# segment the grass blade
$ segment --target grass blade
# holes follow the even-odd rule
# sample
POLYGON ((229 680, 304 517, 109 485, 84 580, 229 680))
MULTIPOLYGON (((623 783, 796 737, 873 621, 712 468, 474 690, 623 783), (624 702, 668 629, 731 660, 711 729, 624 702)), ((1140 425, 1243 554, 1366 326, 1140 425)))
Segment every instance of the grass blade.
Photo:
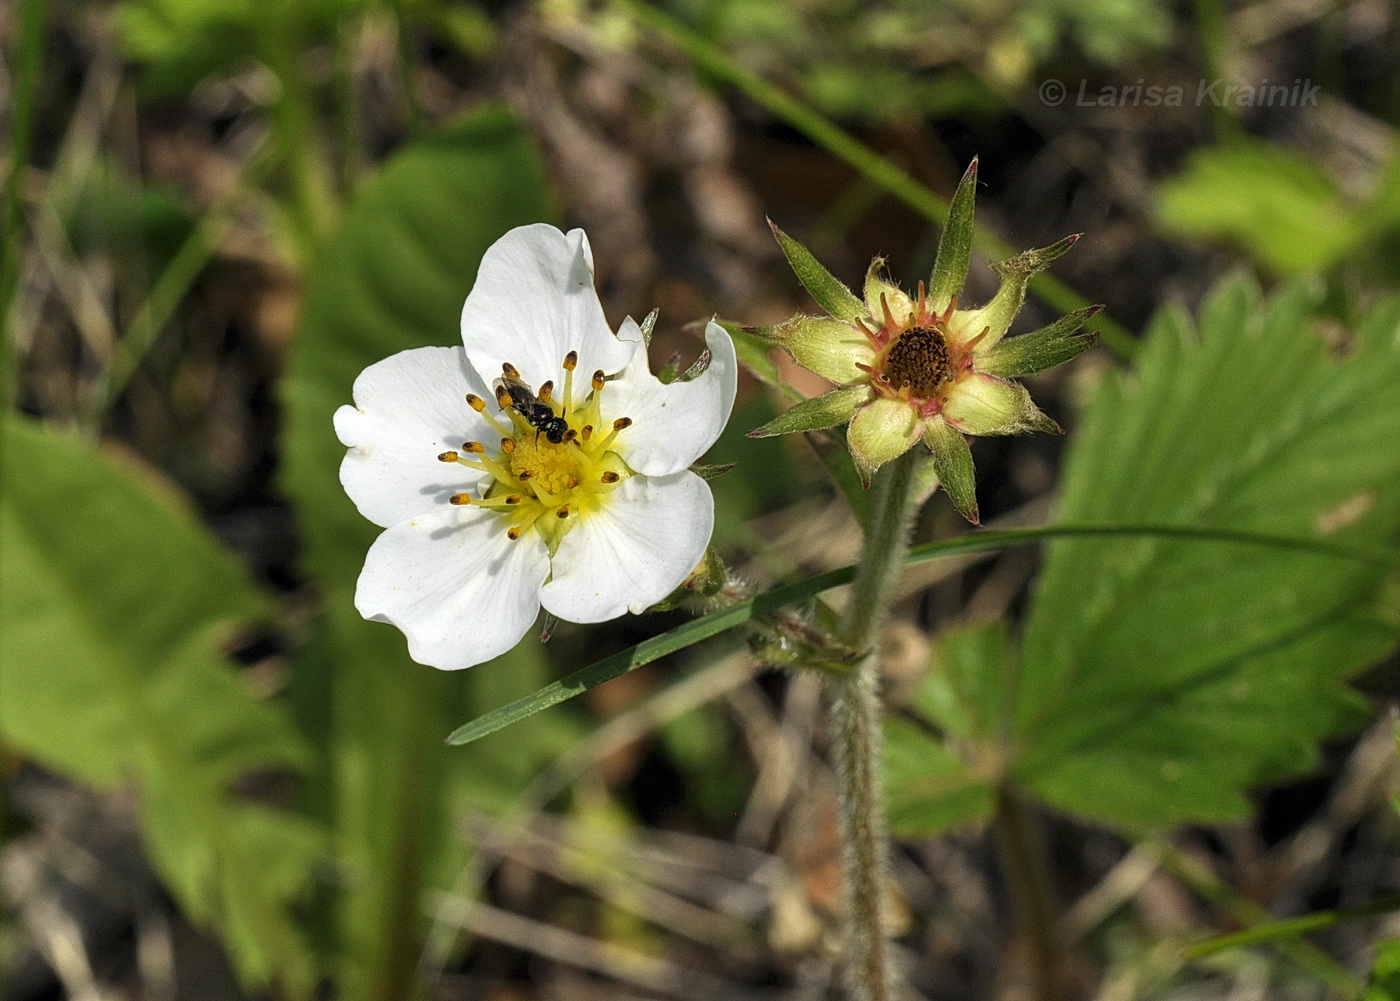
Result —
MULTIPOLYGON (((694 620, 599 661, 459 727, 445 739, 448 745, 465 745, 572 698, 596 686, 763 615, 853 580, 854 567, 844 567, 782 586, 694 620)), ((1387 550, 1364 549, 1311 538, 1276 536, 1257 533, 1192 528, 1187 526, 1068 526, 983 531, 911 548, 906 565, 967 553, 1035 544, 1046 539, 1079 536, 1147 536, 1188 538, 1206 542, 1241 543, 1310 552, 1387 567, 1400 563, 1400 554, 1387 550)))

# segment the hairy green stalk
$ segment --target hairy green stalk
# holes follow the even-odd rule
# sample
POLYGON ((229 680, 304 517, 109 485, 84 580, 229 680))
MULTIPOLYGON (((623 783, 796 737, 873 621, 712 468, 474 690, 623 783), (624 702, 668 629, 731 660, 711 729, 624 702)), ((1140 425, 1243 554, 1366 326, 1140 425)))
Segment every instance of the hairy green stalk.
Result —
POLYGON ((861 560, 857 568, 852 597, 843 622, 843 639, 853 648, 866 651, 849 674, 829 676, 834 754, 837 769, 844 878, 847 972, 852 997, 858 1001, 889 1001, 896 996, 896 975, 893 970, 884 925, 884 883, 888 869, 887 811, 881 775, 883 737, 878 640, 889 611, 890 600, 907 552, 912 518, 917 509, 913 495, 914 452, 909 452, 879 469, 872 482, 870 512, 861 560))

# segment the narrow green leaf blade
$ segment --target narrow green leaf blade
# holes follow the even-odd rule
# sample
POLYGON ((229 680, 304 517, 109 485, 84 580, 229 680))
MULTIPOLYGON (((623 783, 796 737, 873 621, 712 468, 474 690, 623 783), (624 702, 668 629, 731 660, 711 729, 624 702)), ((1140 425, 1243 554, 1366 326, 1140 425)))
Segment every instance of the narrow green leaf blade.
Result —
MULTIPOLYGON (((845 567, 786 585, 702 617, 618 653, 455 729, 445 741, 454 745, 470 743, 578 695, 595 686, 782 607, 806 599, 853 580, 855 567, 845 567)), ((1104 526, 1045 526, 1036 528, 981 531, 911 548, 906 565, 957 555, 1037 544, 1052 538, 1159 538, 1308 553, 1374 568, 1400 566, 1400 553, 1379 549, 1359 549, 1320 540, 1286 538, 1255 533, 1203 530, 1177 526, 1108 525, 1104 526)))

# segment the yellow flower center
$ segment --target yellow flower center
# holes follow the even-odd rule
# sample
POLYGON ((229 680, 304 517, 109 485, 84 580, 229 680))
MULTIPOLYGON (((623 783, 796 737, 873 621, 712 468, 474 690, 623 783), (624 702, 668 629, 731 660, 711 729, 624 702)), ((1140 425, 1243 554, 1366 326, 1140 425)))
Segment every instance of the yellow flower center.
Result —
POLYGON ((537 396, 511 364, 504 365, 502 378, 497 382, 496 395, 505 423, 486 411, 486 402, 469 393, 466 400, 501 435, 498 450, 470 440, 461 446, 464 453, 444 452, 437 458, 487 472, 480 497, 465 493, 450 497, 452 504, 481 506, 501 515, 501 527, 513 541, 532 529, 539 532, 552 554, 577 519, 597 509, 612 490, 634 473, 612 447, 618 435, 633 423, 628 417, 617 418, 604 425, 601 402, 607 379, 601 370, 593 374, 590 391, 575 400, 573 383, 578 354, 571 351, 562 364, 565 374, 562 395, 555 400, 553 382, 542 383, 537 396))
POLYGON ((509 468, 516 480, 531 479, 544 491, 554 495, 562 495, 579 485, 582 462, 571 442, 555 444, 544 438, 533 437, 526 433, 517 443, 515 449, 509 456, 509 468))

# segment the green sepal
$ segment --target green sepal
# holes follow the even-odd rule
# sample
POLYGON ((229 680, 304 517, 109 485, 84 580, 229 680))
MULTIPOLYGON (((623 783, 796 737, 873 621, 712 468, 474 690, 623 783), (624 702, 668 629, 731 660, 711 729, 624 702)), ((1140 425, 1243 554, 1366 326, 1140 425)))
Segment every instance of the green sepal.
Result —
POLYGON ((992 265, 993 270, 1001 277, 1001 285, 992 300, 978 309, 956 312, 953 318, 954 336, 962 343, 982 335, 976 350, 983 351, 1000 341, 1024 303, 1029 282, 1036 275, 1048 268, 1052 262, 1069 250, 1080 239, 1080 234, 1073 234, 1048 247, 1030 250, 992 265))
POLYGON ((705 372, 708 368, 712 360, 712 355, 709 349, 705 348, 687 370, 676 377, 675 381, 679 383, 685 383, 693 380, 705 372))
POLYGON ((814 670, 824 674, 850 675, 856 662, 856 653, 834 657, 817 647, 792 641, 790 637, 776 634, 765 634, 754 632, 748 638, 748 644, 756 658, 768 664, 785 668, 814 670))
POLYGON ((940 240, 927 294, 928 303, 934 312, 941 312, 963 288, 968 272, 974 227, 974 213, 978 160, 974 157, 961 180, 951 202, 947 219, 940 240))
POLYGON ((959 514, 974 525, 980 525, 980 520, 976 493, 975 470, 969 444, 965 436, 940 418, 926 421, 923 431, 924 443, 932 450, 934 467, 945 492, 959 514))
POLYGON ((1031 333, 998 342, 992 348, 977 355, 977 370, 1000 377, 1014 378, 1046 370, 1070 360, 1097 343, 1098 331, 1079 332, 1084 323, 1103 309, 1103 305, 1095 305, 1066 315, 1054 323, 1031 333))
POLYGON ((798 314, 780 323, 762 327, 745 328, 746 332, 784 350, 801 366, 838 385, 846 385, 867 379, 868 372, 860 368, 860 364, 873 365, 875 352, 866 334, 853 324, 828 317, 798 314))
POLYGON ((644 345, 649 346, 652 338, 659 313, 659 308, 654 308, 638 325, 643 338, 644 345))
POLYGON ((683 606, 693 606, 699 601, 700 607, 713 607, 703 599, 711 599, 720 592, 729 579, 728 570, 718 550, 710 546, 699 564, 671 594, 649 607, 648 612, 670 611, 683 606))
POLYGON ((860 655, 860 651, 836 639, 829 622, 823 624, 820 606, 780 610, 757 620, 749 639, 750 647, 759 658, 777 666, 814 669, 826 673, 849 674, 860 655))
POLYGON ((850 290, 827 271, 808 250, 769 220, 769 225, 790 266, 801 283, 826 313, 834 318, 851 322, 865 315, 864 305, 850 290))
POLYGON ((826 429, 850 421, 861 405, 868 400, 871 390, 866 386, 857 386, 829 391, 821 396, 802 401, 758 429, 748 432, 748 437, 760 438, 796 432, 826 429))
POLYGON ((697 463, 689 467, 690 471, 707 481, 713 480, 735 468, 736 462, 718 464, 703 464, 697 463))

